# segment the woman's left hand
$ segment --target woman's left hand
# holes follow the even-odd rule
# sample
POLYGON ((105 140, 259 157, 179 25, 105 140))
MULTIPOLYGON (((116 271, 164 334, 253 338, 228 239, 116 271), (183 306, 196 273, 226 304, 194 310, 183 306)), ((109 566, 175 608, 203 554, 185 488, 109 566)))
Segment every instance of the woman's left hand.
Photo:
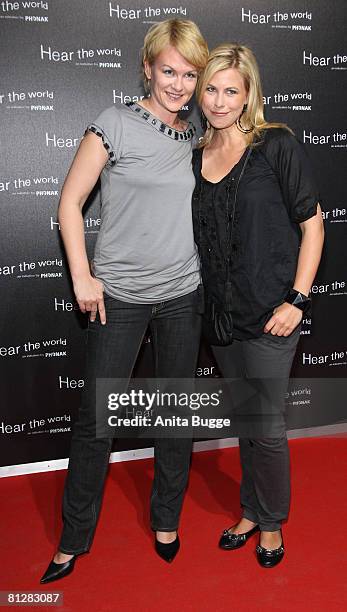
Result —
POLYGON ((264 332, 279 336, 289 336, 299 324, 302 320, 303 312, 297 307, 286 302, 285 302, 274 309, 272 316, 265 326, 264 328, 264 332))

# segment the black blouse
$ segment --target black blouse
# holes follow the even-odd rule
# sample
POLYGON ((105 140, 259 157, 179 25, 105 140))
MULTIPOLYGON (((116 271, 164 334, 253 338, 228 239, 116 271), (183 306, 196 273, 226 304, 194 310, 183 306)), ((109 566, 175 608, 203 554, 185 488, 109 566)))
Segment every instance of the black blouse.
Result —
POLYGON ((242 176, 238 182, 247 151, 226 177, 216 184, 206 181, 201 174, 202 148, 193 152, 193 164, 196 181, 196 186, 193 196, 193 216, 195 240, 198 246, 202 265, 202 276, 205 287, 220 301, 228 274, 231 278, 233 299, 232 308, 235 339, 249 339, 261 336, 266 323, 272 315, 274 308, 283 302, 287 292, 294 284, 301 236, 299 224, 316 214, 319 197, 314 181, 309 161, 302 144, 287 130, 279 128, 265 130, 261 143, 253 147, 242 176), (238 189, 234 211, 235 188, 238 183, 238 189), (229 242, 231 228, 232 232, 231 246, 229 242))

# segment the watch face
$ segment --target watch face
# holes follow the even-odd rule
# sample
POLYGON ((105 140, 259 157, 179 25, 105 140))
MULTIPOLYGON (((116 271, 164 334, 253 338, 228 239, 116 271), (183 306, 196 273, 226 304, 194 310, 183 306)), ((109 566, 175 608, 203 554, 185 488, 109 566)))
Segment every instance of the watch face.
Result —
POLYGON ((287 296, 286 301, 292 305, 296 306, 298 308, 303 311, 305 311, 309 309, 311 304, 311 299, 305 295, 299 292, 294 289, 290 289, 288 292, 287 296))
POLYGON ((298 292, 294 299, 293 304, 297 304, 301 303, 305 301, 301 293, 298 292))
POLYGON ((307 296, 299 292, 292 289, 290 292, 291 295, 294 299, 294 301, 302 302, 310 300, 311 299, 307 296))

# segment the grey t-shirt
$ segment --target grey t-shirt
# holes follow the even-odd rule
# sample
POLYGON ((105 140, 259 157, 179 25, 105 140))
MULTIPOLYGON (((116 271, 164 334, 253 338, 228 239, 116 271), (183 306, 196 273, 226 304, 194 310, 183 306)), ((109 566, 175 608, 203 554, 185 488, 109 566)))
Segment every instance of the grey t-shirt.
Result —
POLYGON ((182 296, 195 290, 200 280, 198 253, 193 238, 191 198, 195 183, 191 165, 192 143, 195 129, 190 123, 184 132, 175 131, 135 103, 119 107, 113 106, 103 111, 86 131, 92 131, 101 137, 110 157, 101 174, 101 225, 96 244, 93 263, 95 276, 103 282, 106 293, 115 298, 132 303, 154 303, 182 296))

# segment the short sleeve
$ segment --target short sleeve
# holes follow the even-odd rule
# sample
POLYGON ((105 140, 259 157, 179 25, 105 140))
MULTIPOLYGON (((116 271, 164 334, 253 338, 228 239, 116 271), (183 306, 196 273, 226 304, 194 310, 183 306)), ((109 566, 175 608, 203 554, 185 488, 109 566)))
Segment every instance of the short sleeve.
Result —
POLYGON ((85 134, 92 132, 101 138, 104 146, 108 154, 108 160, 105 166, 113 166, 118 160, 121 154, 121 150, 123 131, 121 116, 121 112, 114 105, 101 112, 95 120, 86 127, 85 134))
POLYGON ((288 130, 279 128, 272 128, 266 131, 270 133, 265 138, 264 153, 270 165, 275 172, 280 185, 284 201, 287 207, 289 216, 292 221, 298 223, 303 222, 316 215, 317 211, 317 205, 319 201, 319 193, 315 181, 311 164, 304 147, 288 130))

